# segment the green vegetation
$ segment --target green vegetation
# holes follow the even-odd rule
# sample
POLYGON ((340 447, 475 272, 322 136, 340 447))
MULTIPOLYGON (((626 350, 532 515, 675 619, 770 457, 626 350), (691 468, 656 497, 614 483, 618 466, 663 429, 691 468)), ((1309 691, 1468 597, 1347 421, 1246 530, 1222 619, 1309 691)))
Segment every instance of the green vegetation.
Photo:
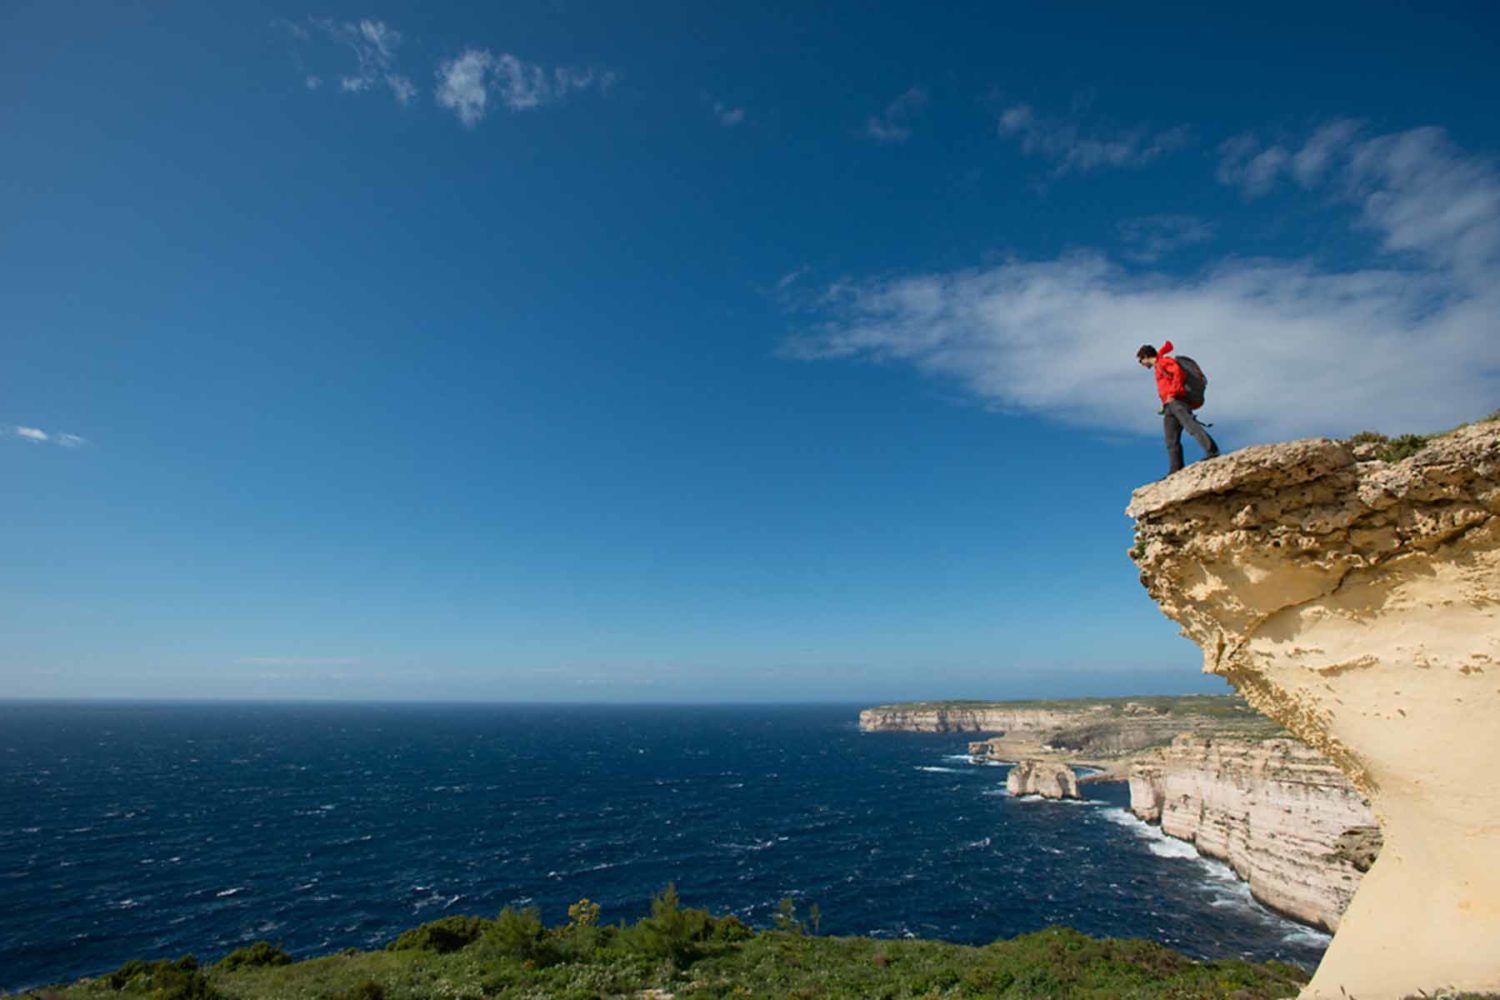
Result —
POLYGON ((651 914, 632 925, 600 926, 598 906, 584 899, 570 908, 568 924, 544 928, 534 910, 504 910, 498 918, 451 917, 405 932, 383 951, 345 953, 288 964, 260 960, 281 950, 263 942, 238 951, 239 961, 224 960, 204 972, 190 956, 174 962, 129 962, 115 973, 27 996, 40 1000, 419 1000, 637 1000, 653 989, 686 1000, 737 998, 832 1000, 927 998, 1094 998, 1098 1000, 1227 998, 1265 1000, 1294 997, 1308 976, 1300 969, 1280 963, 1253 964, 1235 960, 1198 962, 1149 941, 1092 938, 1066 928, 1054 928, 977 948, 936 941, 820 937, 814 932, 820 919, 812 907, 804 921, 791 900, 784 900, 775 918, 776 928, 755 932, 736 918, 683 907, 674 886, 670 886, 652 902, 651 914))
POLYGON ((1371 431, 1362 431, 1349 438, 1347 443, 1353 446, 1369 445, 1374 446, 1374 457, 1380 461, 1390 463, 1399 462, 1420 452, 1437 435, 1406 434, 1393 438, 1371 431))
POLYGON ((279 947, 263 940, 249 946, 236 949, 220 960, 216 967, 225 971, 232 971, 239 968, 267 966, 275 966, 291 964, 292 960, 291 956, 279 947))
POLYGON ((1500 421, 1500 409, 1478 420, 1461 425, 1448 431, 1429 434, 1407 434, 1391 437, 1372 431, 1361 431, 1345 441, 1351 446, 1373 446, 1373 458, 1386 463, 1399 462, 1418 453, 1432 441, 1475 423, 1500 421))
POLYGON ((211 984, 192 955, 186 955, 174 961, 162 960, 151 962, 131 960, 101 980, 112 993, 149 997, 153 1000, 221 1000, 222 996, 211 984))
POLYGON ((491 923, 482 918, 470 916, 452 916, 435 921, 404 932, 386 946, 389 951, 419 950, 442 954, 458 951, 479 939, 491 923))

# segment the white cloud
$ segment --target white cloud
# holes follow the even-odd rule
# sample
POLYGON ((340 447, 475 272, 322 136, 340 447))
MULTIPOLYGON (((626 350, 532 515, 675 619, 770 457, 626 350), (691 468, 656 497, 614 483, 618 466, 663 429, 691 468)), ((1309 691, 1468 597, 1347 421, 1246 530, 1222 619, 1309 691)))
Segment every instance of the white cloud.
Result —
POLYGON ((68 448, 79 447, 87 443, 86 439, 75 434, 60 432, 49 432, 38 428, 20 425, 6 429, 11 435, 36 444, 50 443, 68 448))
POLYGON ((437 104, 455 112, 465 126, 472 127, 485 116, 488 100, 485 76, 493 59, 487 51, 467 50, 456 58, 442 64, 438 71, 439 84, 436 93, 437 104))
POLYGON ((1190 215, 1160 214, 1127 219, 1118 223, 1117 228, 1126 247, 1123 255, 1134 261, 1144 263, 1154 262, 1174 250, 1187 246, 1208 241, 1214 237, 1215 227, 1205 220, 1190 215))
MULTIPOLYGON (((311 18, 308 22, 329 40, 352 51, 356 60, 354 71, 338 77, 339 90, 348 93, 363 93, 383 84, 399 104, 407 105, 417 96, 417 88, 409 78, 397 72, 397 52, 402 40, 401 33, 380 20, 365 19, 355 22, 339 22, 326 18, 311 18)), ((318 89, 323 81, 321 75, 307 74, 303 79, 308 89, 318 89)), ((297 25, 288 25, 294 37, 301 41, 310 41, 310 33, 297 25)))
POLYGON ((907 141, 912 136, 912 122, 927 102, 929 96, 924 88, 914 86, 888 104, 882 113, 868 117, 865 130, 866 134, 877 141, 897 143, 907 141))
MULTIPOLYGON (((1360 208, 1356 224, 1391 254, 1383 265, 1334 271, 1303 260, 1226 260, 1191 277, 1128 270, 1098 252, 944 273, 918 274, 837 284, 811 306, 816 325, 785 345, 791 356, 901 363, 956 382, 990 406, 1092 427, 1149 431, 1159 428, 1153 386, 1133 360, 1136 346, 1170 339, 1204 365, 1210 377, 1207 414, 1240 441, 1350 432, 1367 427, 1388 431, 1437 429, 1493 410, 1500 387, 1494 316, 1500 313, 1500 176, 1491 162, 1459 154, 1438 129, 1419 129, 1360 141, 1325 132, 1317 169, 1306 159, 1300 175, 1290 148, 1274 175, 1319 179, 1360 208)), ((1249 164, 1264 148, 1240 155, 1249 164)))
POLYGON ((439 82, 436 97, 438 104, 455 112, 466 126, 472 127, 486 116, 491 93, 504 106, 513 111, 531 110, 563 101, 572 92, 593 88, 606 92, 618 78, 613 72, 573 67, 548 68, 526 62, 509 53, 493 54, 486 50, 468 49, 456 58, 440 64, 437 74, 439 82))
POLYGON ((1018 104, 1007 108, 999 117, 998 128, 1001 135, 1017 139, 1026 155, 1038 155, 1055 162, 1055 173, 1084 172, 1105 167, 1140 167, 1187 144, 1188 130, 1182 126, 1156 132, 1143 126, 1122 130, 1097 130, 1088 135, 1075 123, 1060 119, 1041 116, 1030 105, 1018 104))

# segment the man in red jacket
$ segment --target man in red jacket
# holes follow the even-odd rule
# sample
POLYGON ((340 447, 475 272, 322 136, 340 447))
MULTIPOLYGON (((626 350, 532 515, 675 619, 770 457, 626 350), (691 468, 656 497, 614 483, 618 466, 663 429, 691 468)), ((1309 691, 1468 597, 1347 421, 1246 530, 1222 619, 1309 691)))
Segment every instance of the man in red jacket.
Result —
POLYGON ((1137 354, 1137 360, 1143 367, 1154 368, 1159 397, 1163 405, 1165 443, 1169 456, 1169 474, 1179 471, 1183 466, 1182 432, 1185 428, 1203 449, 1207 459, 1219 456, 1218 446, 1194 415, 1187 399, 1184 370, 1170 354, 1175 348, 1169 339, 1159 350, 1149 345, 1142 345, 1137 354))

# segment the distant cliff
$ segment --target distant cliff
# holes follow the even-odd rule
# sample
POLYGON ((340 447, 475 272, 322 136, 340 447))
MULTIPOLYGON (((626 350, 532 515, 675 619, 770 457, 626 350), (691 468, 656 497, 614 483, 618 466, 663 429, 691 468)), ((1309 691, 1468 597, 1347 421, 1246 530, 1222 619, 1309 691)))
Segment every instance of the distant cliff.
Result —
POLYGON ((1271 735, 1281 731, 1237 696, 1147 696, 1131 698, 988 702, 978 701, 915 702, 879 706, 860 712, 859 728, 873 732, 901 731, 994 734, 1011 739, 1026 738, 1039 745, 1089 756, 1114 756, 1168 743, 1176 734, 1192 731, 1224 734, 1271 735))
POLYGON ((1203 855, 1227 861, 1248 884, 1252 895, 1264 904, 1304 922, 1335 931, 1368 863, 1347 848, 1357 838, 1368 845, 1376 821, 1366 800, 1327 758, 1292 739, 1245 741, 1186 735, 1136 760, 1130 771, 1131 811, 1144 820, 1160 823, 1164 833, 1193 842, 1203 855))
POLYGON ((1432 440, 1410 457, 1392 463, 1326 438, 1258 447, 1204 462, 1137 491, 1128 511, 1136 520, 1135 560, 1147 591, 1204 651, 1204 670, 1224 676, 1256 706, 1331 760, 1371 801, 1385 843, 1351 903, 1304 998, 1400 998, 1442 985, 1472 991, 1500 991, 1500 792, 1487 776, 1500 756, 1500 423, 1491 419, 1432 440))
POLYGON ((859 727, 865 731, 948 732, 965 733, 1040 733, 1061 727, 1075 720, 1079 710, 1067 708, 1062 709, 1014 707, 1006 703, 953 703, 919 703, 907 705, 889 705, 863 710, 859 717, 859 727))

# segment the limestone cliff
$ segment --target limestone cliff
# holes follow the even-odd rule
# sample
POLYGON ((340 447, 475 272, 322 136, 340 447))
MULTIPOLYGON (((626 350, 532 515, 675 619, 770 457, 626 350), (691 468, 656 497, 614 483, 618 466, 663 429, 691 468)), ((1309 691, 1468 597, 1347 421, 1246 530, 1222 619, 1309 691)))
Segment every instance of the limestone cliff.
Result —
POLYGON ((1066 709, 1033 709, 1009 707, 1002 703, 953 703, 897 705, 882 706, 861 711, 859 718, 859 729, 867 731, 954 732, 996 733, 1026 732, 1038 733, 1054 729, 1074 720, 1077 713, 1066 709))
POLYGON ((1034 795, 1052 799, 1079 799, 1077 779, 1073 769, 1064 764, 1050 761, 1024 760, 1014 765, 1007 776, 1007 791, 1014 796, 1034 795))
POLYGON ((1328 759, 1290 738, 1255 741, 1218 739, 1188 734, 1136 761, 1130 771, 1131 810, 1142 819, 1160 824, 1164 833, 1193 842, 1203 855, 1227 861, 1262 903, 1306 923, 1334 931, 1368 864, 1360 867, 1348 846, 1356 836, 1369 852, 1368 831, 1375 821, 1367 801, 1328 759))
POLYGON ((1500 793, 1486 775, 1500 755, 1500 423, 1492 420, 1445 435, 1398 464, 1359 460, 1347 444, 1321 439, 1252 448, 1186 470, 1136 492, 1128 512, 1137 519, 1135 557, 1144 586, 1205 653, 1205 670, 1224 676, 1256 706, 1329 758, 1368 796, 1384 834, 1384 846, 1354 897, 1305 997, 1397 998, 1445 985, 1470 990, 1500 990, 1500 793))

